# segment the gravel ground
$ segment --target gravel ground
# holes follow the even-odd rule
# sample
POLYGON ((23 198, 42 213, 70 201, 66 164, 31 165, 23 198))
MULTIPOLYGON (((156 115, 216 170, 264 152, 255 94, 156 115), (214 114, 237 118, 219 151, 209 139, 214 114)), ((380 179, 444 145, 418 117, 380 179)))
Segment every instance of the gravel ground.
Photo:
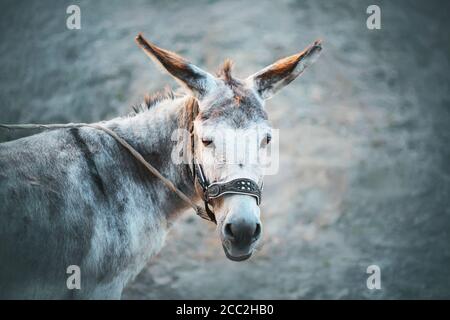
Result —
MULTIPOLYGON (((297 52, 318 37, 324 40, 324 54, 313 67, 268 103, 267 110, 275 128, 281 129, 280 170, 277 175, 267 177, 262 208, 266 244, 248 262, 234 263, 226 259, 213 227, 188 212, 172 230, 162 251, 124 291, 124 299, 232 298, 291 299, 356 298, 371 299, 420 298, 450 298, 450 272, 449 227, 450 223, 449 76, 450 43, 448 39, 450 5, 445 1, 377 1, 382 11, 382 30, 367 30, 366 9, 373 1, 194 1, 189 5, 184 1, 73 1, 81 7, 82 30, 67 30, 65 10, 72 1, 1 1, 0 9, 0 122, 72 122, 108 119, 124 113, 147 92, 176 83, 151 64, 134 43, 134 36, 140 31, 157 44, 181 53, 202 67, 213 70, 228 56, 235 61, 237 75, 246 76, 279 58, 297 52), (382 290, 368 290, 366 268, 373 263, 381 268, 382 290)), ((17 133, 0 132, 0 142, 17 138, 17 133)))

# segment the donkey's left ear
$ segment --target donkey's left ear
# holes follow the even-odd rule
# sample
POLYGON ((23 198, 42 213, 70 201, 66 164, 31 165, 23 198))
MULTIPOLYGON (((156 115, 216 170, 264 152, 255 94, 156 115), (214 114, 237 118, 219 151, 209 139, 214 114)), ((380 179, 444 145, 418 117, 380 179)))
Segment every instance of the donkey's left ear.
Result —
POLYGON ((201 69, 175 53, 158 47, 145 39, 140 33, 135 39, 136 43, 142 48, 147 55, 159 64, 173 76, 176 80, 189 89, 198 97, 204 96, 216 86, 215 78, 209 73, 201 69))
POLYGON ((269 99, 279 90, 291 82, 298 76, 310 65, 318 58, 322 49, 321 41, 317 40, 302 52, 279 60, 251 76, 247 78, 247 79, 263 99, 269 99))

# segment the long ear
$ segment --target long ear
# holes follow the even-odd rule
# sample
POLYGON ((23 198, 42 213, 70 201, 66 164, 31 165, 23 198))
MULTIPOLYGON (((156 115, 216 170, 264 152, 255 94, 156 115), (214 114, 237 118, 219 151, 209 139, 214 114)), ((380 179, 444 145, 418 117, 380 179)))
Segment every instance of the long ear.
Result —
POLYGON ((310 65, 318 58, 322 49, 321 41, 317 40, 313 44, 306 48, 303 52, 281 59, 258 72, 248 78, 247 81, 252 82, 254 87, 263 99, 269 99, 279 90, 291 82, 298 76, 310 65))
POLYGON ((169 51, 158 47, 145 39, 141 34, 139 34, 135 39, 136 43, 142 48, 147 55, 159 64, 173 76, 177 80, 183 85, 190 89, 198 98, 205 95, 216 86, 215 77, 199 68, 175 53, 169 51))

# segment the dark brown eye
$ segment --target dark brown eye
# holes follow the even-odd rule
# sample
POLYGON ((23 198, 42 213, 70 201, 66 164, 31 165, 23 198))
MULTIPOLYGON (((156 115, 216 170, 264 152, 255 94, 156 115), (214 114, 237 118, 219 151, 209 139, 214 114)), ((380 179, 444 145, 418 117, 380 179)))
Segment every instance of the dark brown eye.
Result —
POLYGON ((263 147, 267 146, 270 142, 272 138, 270 134, 267 134, 264 138, 261 143, 262 148, 263 147))
POLYGON ((203 145, 206 147, 211 145, 212 143, 212 139, 204 138, 202 140, 203 145))

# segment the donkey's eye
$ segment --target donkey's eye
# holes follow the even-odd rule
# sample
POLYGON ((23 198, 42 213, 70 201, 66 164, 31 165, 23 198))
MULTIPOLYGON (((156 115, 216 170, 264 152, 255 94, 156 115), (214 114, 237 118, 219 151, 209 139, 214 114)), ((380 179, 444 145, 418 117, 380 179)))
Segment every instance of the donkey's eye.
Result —
POLYGON ((269 134, 267 134, 263 139, 261 143, 262 148, 263 147, 267 145, 271 142, 272 136, 269 134))
POLYGON ((213 142, 212 139, 208 138, 202 138, 202 142, 205 147, 210 146, 212 143, 213 142))

